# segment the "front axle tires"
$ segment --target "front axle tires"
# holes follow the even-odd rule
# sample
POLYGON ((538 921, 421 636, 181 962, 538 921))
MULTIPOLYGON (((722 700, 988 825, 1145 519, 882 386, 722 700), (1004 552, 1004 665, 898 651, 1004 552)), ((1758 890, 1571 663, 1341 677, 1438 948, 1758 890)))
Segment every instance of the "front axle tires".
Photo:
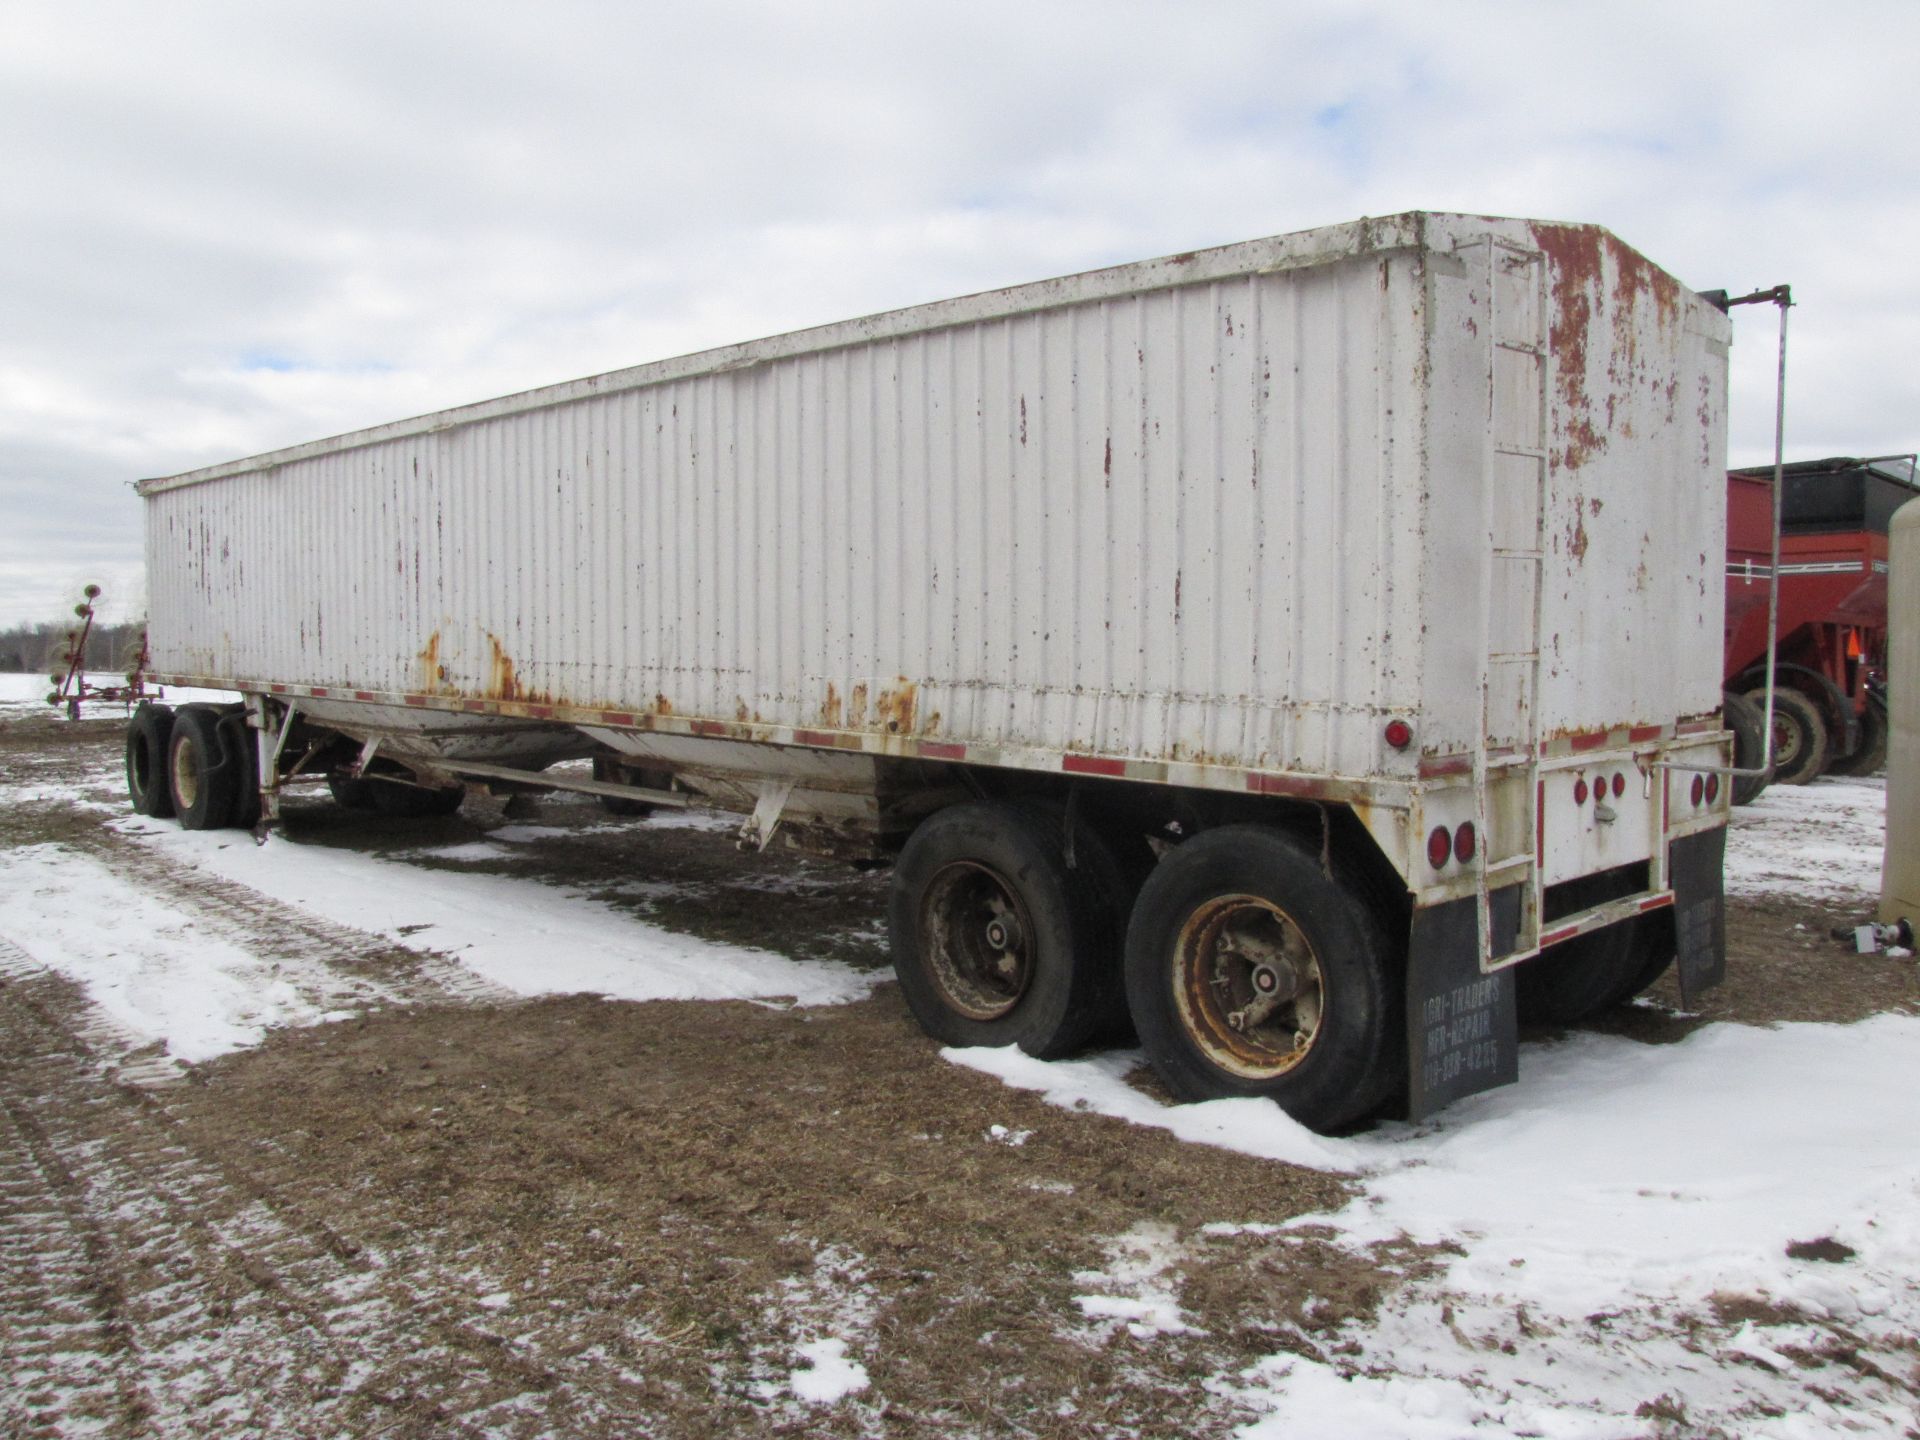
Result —
POLYGON ((131 805, 137 813, 153 818, 166 818, 173 815, 174 807, 168 778, 170 741, 175 721, 171 707, 144 700, 135 710, 128 726, 125 761, 127 786, 131 805))

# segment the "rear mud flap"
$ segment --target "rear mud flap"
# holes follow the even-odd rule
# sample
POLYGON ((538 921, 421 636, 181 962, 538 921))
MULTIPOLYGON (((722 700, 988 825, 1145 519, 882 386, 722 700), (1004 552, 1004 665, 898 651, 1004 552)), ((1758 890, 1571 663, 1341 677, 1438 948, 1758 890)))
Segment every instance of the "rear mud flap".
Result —
POLYGON ((1514 978, 1510 968, 1490 975, 1480 972, 1476 901, 1470 897, 1415 911, 1411 927, 1406 996, 1409 1067, 1409 1116, 1418 1122, 1458 1099, 1517 1080, 1518 1074, 1518 1029, 1514 978))
POLYGON ((1724 875, 1725 827, 1721 827, 1673 840, 1669 852, 1669 877, 1674 896, 1674 922, 1677 947, 1676 969, 1683 1007, 1691 1008, 1694 998, 1724 981, 1726 966, 1724 875))

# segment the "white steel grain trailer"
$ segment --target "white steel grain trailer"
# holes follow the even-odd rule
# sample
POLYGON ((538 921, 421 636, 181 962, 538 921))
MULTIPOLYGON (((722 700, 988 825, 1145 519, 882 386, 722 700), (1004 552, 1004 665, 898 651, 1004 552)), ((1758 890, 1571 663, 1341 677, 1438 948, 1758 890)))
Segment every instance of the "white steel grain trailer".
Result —
POLYGON ((244 708, 140 711, 128 739, 134 803, 197 826, 274 821, 287 784, 326 776, 340 800, 397 814, 457 806, 465 783, 586 789, 624 808, 699 803, 741 812, 746 838, 895 867, 890 939, 905 999, 934 1036, 1055 1055, 1131 1026, 1180 1096, 1265 1095, 1322 1128, 1404 1103, 1416 1114, 1515 1075, 1516 1012, 1576 1019, 1643 989, 1679 953, 1685 986, 1711 984, 1722 965, 1721 862, 1727 801, 1717 668, 1723 598, 1726 315, 1598 227, 1413 212, 1149 261, 831 325, 576 381, 145 483, 152 681, 242 691, 244 708), (591 756, 596 778, 546 770, 591 756))

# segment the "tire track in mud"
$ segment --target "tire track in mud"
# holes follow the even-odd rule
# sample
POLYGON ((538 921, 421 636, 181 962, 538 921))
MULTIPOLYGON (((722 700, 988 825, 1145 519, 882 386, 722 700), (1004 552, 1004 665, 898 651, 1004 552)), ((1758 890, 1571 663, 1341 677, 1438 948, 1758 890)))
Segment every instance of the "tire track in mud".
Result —
POLYGON ((486 1277, 470 1264, 449 1269, 421 1245, 383 1252, 353 1243, 317 1212, 338 1177, 285 1174, 269 1152, 224 1157, 196 1139, 168 1110, 165 1093, 116 1084, 68 1026, 85 1008, 70 981, 43 975, 0 981, 0 1204, 0 1431, 23 1438, 91 1432, 132 1438, 197 1430, 220 1436, 620 1434, 620 1411, 601 1374, 561 1360, 571 1375, 530 1356, 519 1326, 484 1324, 474 1296, 486 1277))
POLYGON ((101 825, 98 817, 66 806, 43 808, 29 834, 11 834, 23 827, 0 818, 0 840, 55 845, 84 855, 223 940, 287 967, 279 976, 321 1010, 340 1008, 381 1009, 428 1004, 515 1004, 522 998, 476 974, 453 957, 437 951, 398 944, 382 936, 326 920, 254 888, 205 872, 144 842, 141 836, 101 825))

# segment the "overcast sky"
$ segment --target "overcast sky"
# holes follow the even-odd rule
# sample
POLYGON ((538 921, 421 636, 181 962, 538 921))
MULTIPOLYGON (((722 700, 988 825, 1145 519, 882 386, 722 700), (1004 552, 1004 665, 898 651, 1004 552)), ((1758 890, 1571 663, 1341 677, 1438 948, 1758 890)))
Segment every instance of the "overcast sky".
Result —
MULTIPOLYGON (((1911 68, 1920 46, 1916 0, 1643 4, 1463 3, 827 3, 197 3, 3 0, 0 30, 0 624, 64 614, 88 579, 107 586, 113 615, 140 610, 140 509, 129 482, 519 389, 835 319, 1114 263, 1404 209, 1454 209, 1602 223, 1695 288, 1793 285, 1788 456, 1908 451, 1920 440, 1919 273, 1920 153, 1911 68)), ((1731 436, 1736 462, 1771 457, 1774 314, 1738 311, 1731 436)))

